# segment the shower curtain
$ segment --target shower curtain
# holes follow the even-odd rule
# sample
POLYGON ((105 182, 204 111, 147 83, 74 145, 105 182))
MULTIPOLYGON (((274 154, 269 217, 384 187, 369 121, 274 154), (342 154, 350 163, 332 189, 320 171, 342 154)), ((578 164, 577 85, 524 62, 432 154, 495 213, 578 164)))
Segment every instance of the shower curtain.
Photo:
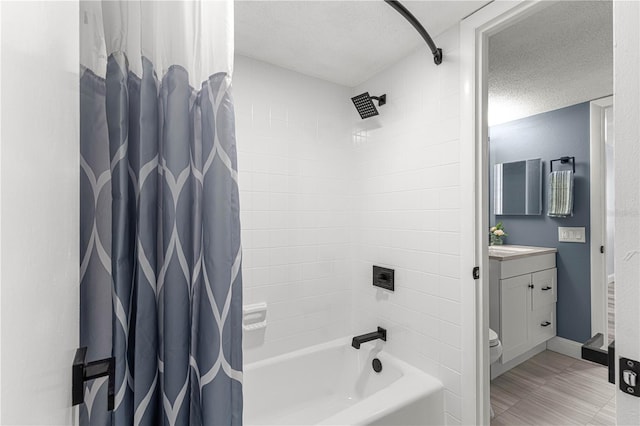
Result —
POLYGON ((122 1, 81 1, 80 12, 81 41, 80 122, 81 200, 81 296, 80 319, 81 346, 88 346, 87 361, 116 357, 115 409, 107 412, 107 379, 98 379, 85 385, 85 402, 79 411, 82 425, 234 425, 242 423, 241 254, 234 115, 230 93, 233 58, 233 1, 204 2, 122 1))

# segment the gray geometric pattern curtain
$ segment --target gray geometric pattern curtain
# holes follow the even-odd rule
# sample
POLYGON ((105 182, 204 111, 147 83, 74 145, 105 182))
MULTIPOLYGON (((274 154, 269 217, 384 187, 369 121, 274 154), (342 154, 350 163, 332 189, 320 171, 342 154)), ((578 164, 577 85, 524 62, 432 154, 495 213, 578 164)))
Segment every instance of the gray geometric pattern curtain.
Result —
POLYGON ((242 298, 241 253, 234 114, 227 73, 212 74, 198 89, 190 87, 187 70, 174 65, 159 79, 152 63, 144 57, 141 78, 129 71, 127 57, 121 53, 109 55, 105 79, 87 69, 82 73, 81 85, 81 345, 88 347, 87 360, 116 356, 115 411, 107 412, 107 385, 104 379, 87 383, 80 418, 82 425, 242 425, 242 367, 241 320, 242 298))

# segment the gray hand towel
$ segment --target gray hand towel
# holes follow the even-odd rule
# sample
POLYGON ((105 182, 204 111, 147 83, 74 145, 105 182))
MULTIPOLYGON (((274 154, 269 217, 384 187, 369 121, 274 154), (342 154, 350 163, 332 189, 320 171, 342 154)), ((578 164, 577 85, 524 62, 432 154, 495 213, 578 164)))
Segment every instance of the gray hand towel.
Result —
POLYGON ((548 203, 548 216, 553 217, 565 217, 573 215, 573 186, 574 176, 573 171, 569 170, 565 171, 555 171, 550 173, 549 178, 548 203))

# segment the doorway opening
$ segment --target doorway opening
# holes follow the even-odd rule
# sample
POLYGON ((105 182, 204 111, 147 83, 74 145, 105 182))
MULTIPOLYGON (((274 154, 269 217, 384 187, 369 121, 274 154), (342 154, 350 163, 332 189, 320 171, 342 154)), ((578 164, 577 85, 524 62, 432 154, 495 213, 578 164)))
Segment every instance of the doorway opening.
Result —
MULTIPOLYGON (((605 210, 594 213, 590 198, 592 185, 602 186, 591 176, 591 167, 606 171, 606 164, 595 163, 591 156, 592 102, 612 93, 613 58, 598 58, 598 64, 589 64, 583 58, 593 58, 593 50, 612 53, 612 24, 611 3, 603 3, 609 12, 598 12, 587 2, 558 2, 526 5, 509 9, 476 27, 476 59, 480 73, 476 81, 478 98, 475 108, 477 235, 477 259, 482 271, 478 299, 482 301, 477 313, 480 341, 488 342, 489 326, 496 331, 503 347, 498 361, 494 365, 491 350, 477 348, 482 361, 477 388, 481 395, 490 394, 490 381, 523 365, 519 372, 541 389, 531 389, 539 398, 522 398, 521 386, 504 400, 496 419, 513 408, 528 406, 533 422, 554 422, 545 414, 575 421, 570 408, 566 413, 559 412, 552 401, 544 405, 544 386, 551 385, 551 391, 567 396, 572 392, 560 390, 558 375, 567 379, 582 361, 582 347, 607 320, 607 280, 601 280, 600 292, 592 287, 592 251, 603 244, 591 216, 606 216, 605 210), (556 194, 560 178, 566 178, 571 192, 559 194, 572 197, 572 202, 558 208, 560 196, 556 194), (504 245, 490 249, 488 232, 490 228, 501 230, 504 245), (605 47, 581 46, 582 37, 601 44, 605 47), (603 321, 592 319, 595 304, 601 309, 603 321), (606 31, 609 37, 586 35, 595 29, 606 31), (520 212, 509 209, 522 206, 520 212)), ((602 397, 594 405, 585 424, 603 411, 615 412, 613 386, 607 384, 607 372, 604 368, 602 397)), ((478 409, 479 417, 489 423, 489 401, 486 397, 478 409)), ((606 271, 605 255, 598 259, 606 271)), ((609 333, 605 328, 603 335, 606 343, 609 333)), ((603 237, 607 237, 605 220, 603 237)), ((598 123, 605 130, 606 122, 598 123)))

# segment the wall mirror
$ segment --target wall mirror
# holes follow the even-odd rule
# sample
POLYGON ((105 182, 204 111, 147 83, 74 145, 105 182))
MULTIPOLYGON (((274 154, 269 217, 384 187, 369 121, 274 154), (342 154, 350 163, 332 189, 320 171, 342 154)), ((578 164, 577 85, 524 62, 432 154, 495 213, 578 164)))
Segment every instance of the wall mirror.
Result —
POLYGON ((540 215, 542 211, 542 163, 541 159, 531 159, 522 161, 494 164, 494 180, 493 184, 494 194, 494 215, 540 215))

